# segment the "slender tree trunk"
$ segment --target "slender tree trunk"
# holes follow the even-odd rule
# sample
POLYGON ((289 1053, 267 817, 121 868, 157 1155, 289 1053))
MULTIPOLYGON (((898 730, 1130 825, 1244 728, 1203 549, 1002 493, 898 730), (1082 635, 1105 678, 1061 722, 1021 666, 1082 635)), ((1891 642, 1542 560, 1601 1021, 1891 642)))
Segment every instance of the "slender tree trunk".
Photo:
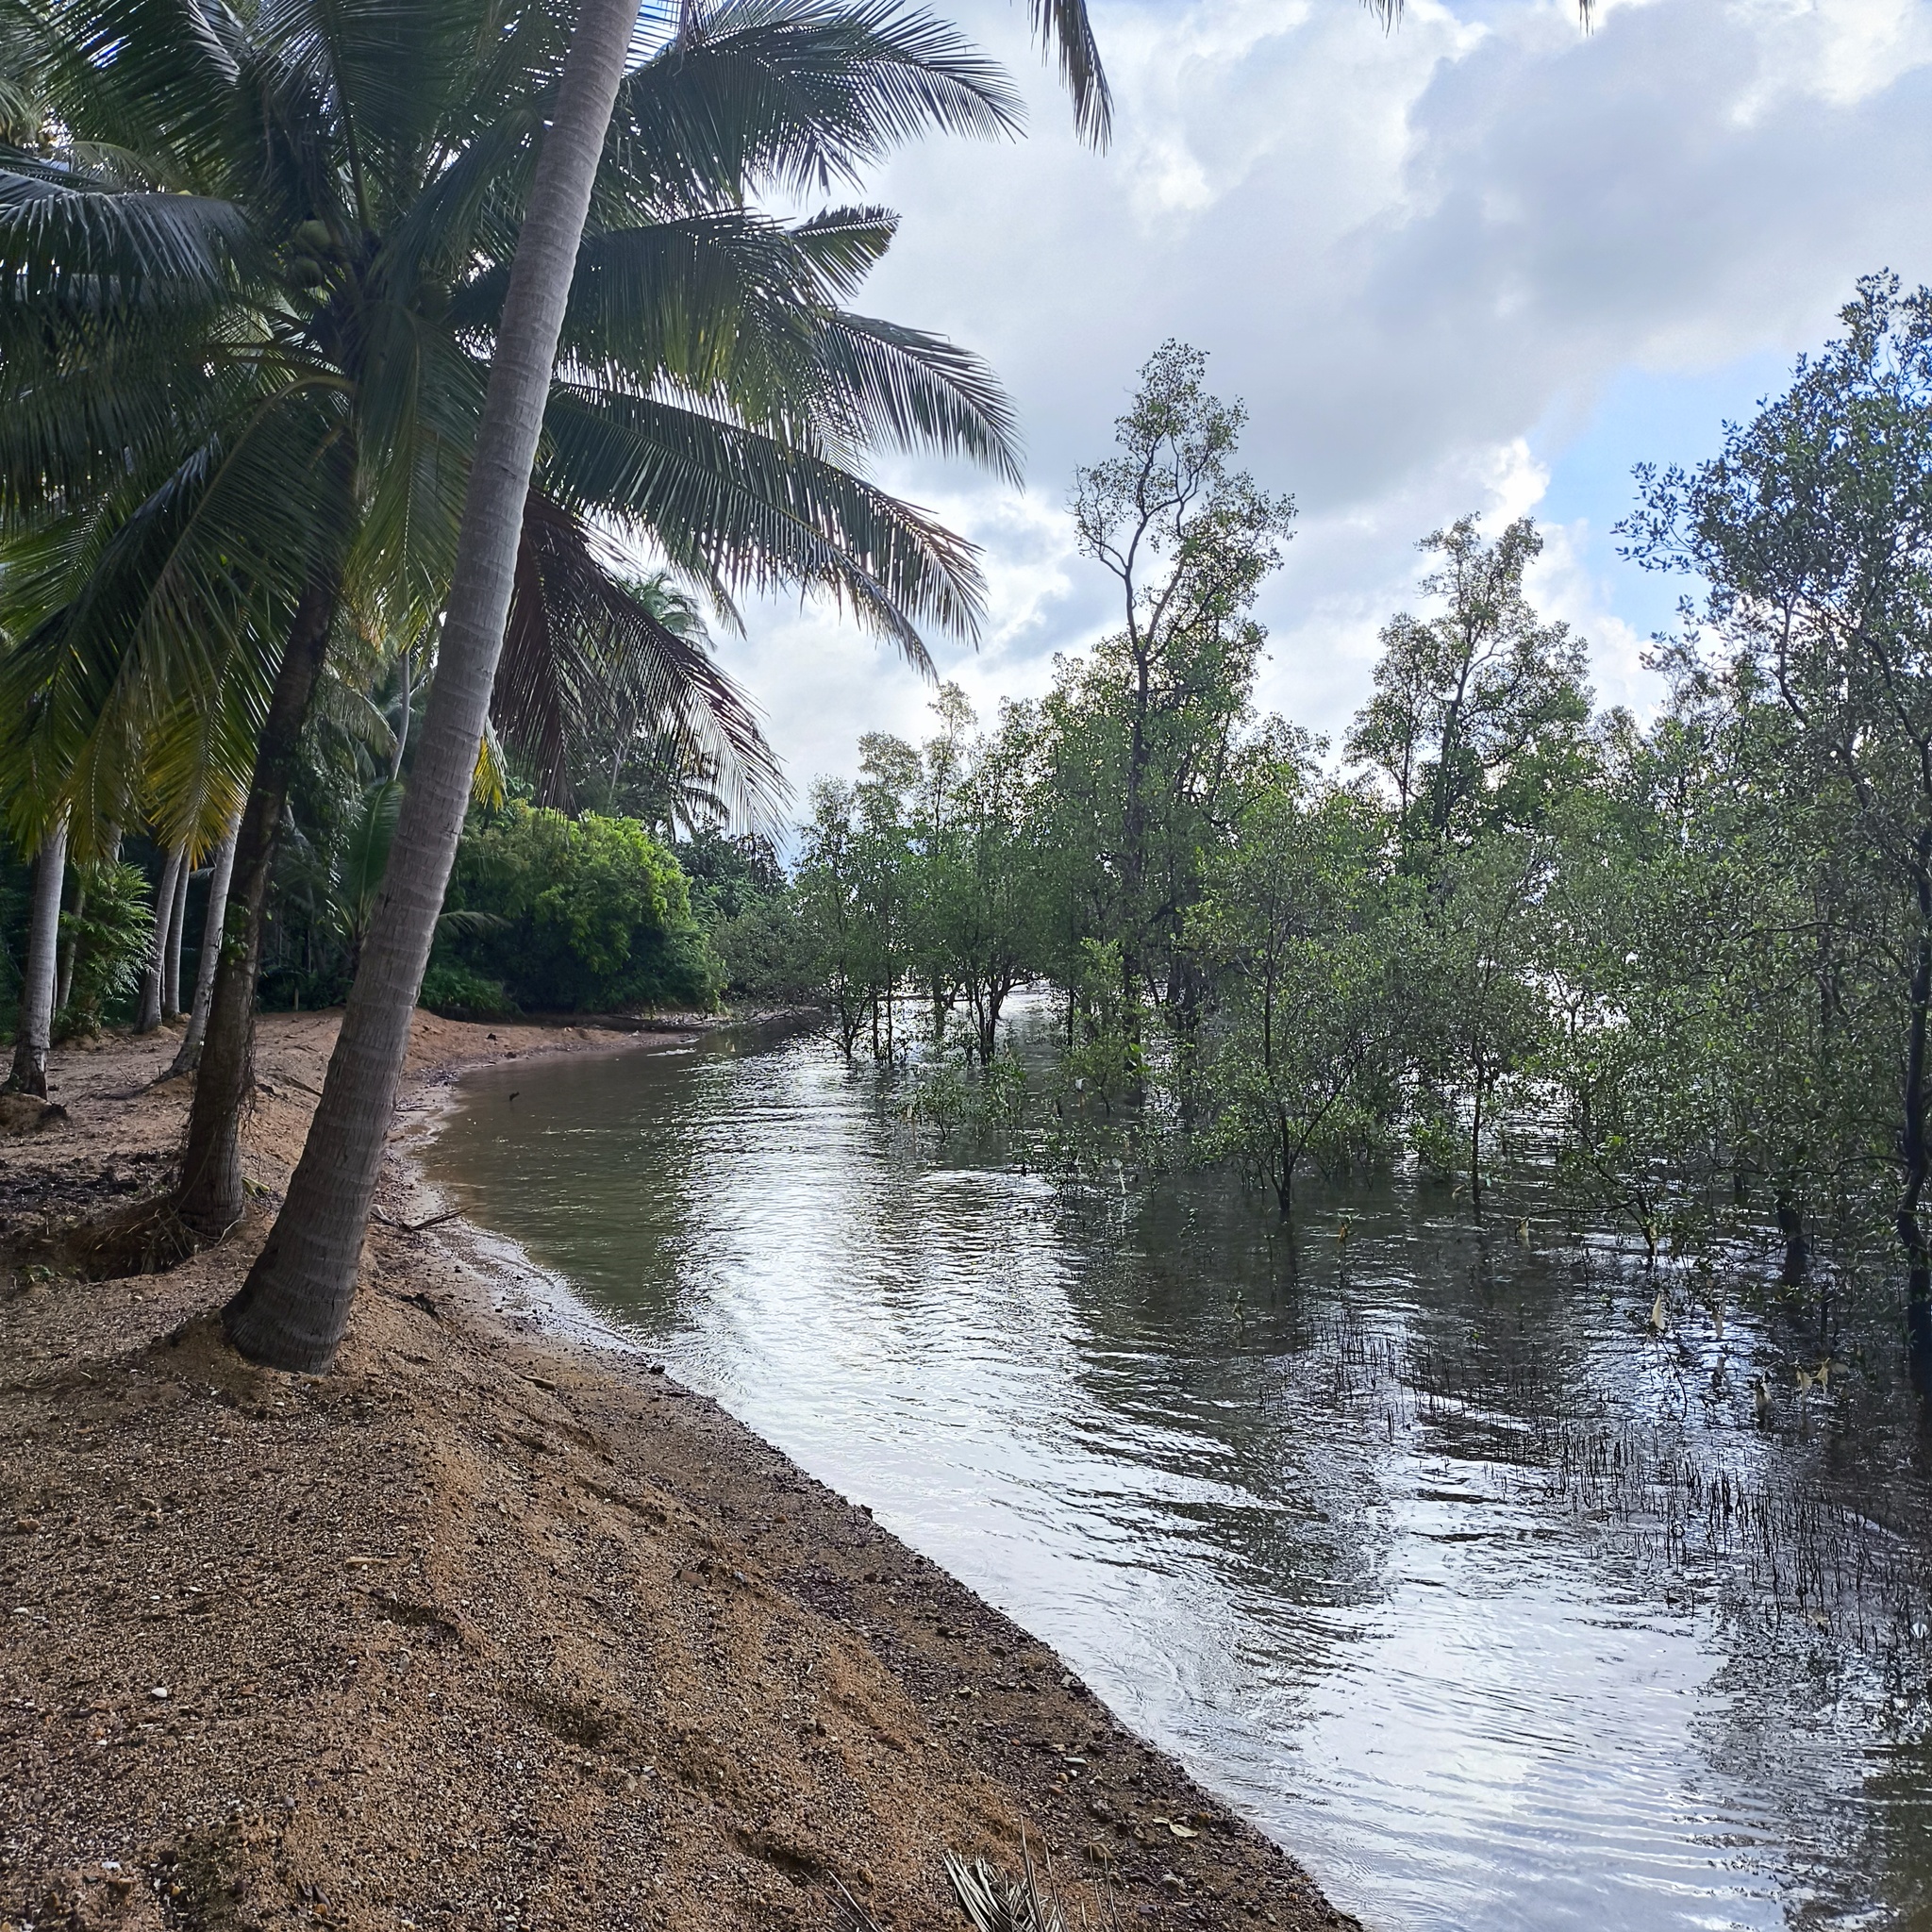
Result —
POLYGON ((186 912, 192 865, 185 847, 177 872, 174 903, 167 931, 161 994, 162 1018, 171 1021, 181 1017, 181 969, 184 946, 186 912))
POLYGON ((195 988, 186 1033, 166 1078, 194 1071, 198 1062, 209 1011, 222 942, 240 824, 239 811, 231 820, 214 858, 204 921, 204 930, 198 957, 195 988))
POLYGON ((1474 1083, 1470 1139, 1470 1187, 1472 1210, 1474 1218, 1481 1219, 1481 1139, 1484 1084, 1479 1074, 1474 1083))
MULTIPOLYGON (((1130 1047, 1139 1048, 1141 1036, 1139 992, 1141 979, 1147 839, 1145 780, 1151 755, 1146 726, 1151 708, 1151 638, 1142 640, 1136 631, 1132 637, 1136 679, 1123 816, 1122 896, 1124 903, 1122 947, 1123 1034, 1130 1047)), ((1140 1079, 1134 1078, 1131 1096, 1137 1104, 1141 1096, 1140 1079)))
POLYGON ((310 1132, 278 1221, 242 1290, 224 1311, 227 1334, 245 1356, 282 1368, 320 1373, 332 1363, 347 1317, 415 1006, 460 832, 503 640, 520 536, 562 323, 591 190, 638 11, 638 0, 584 0, 574 32, 552 124, 543 140, 509 281, 459 531, 439 662, 387 873, 310 1132))
POLYGON ((403 652, 401 666, 401 709, 390 775, 392 781, 400 779, 408 738, 413 700, 412 690, 412 670, 413 643, 407 643, 403 652))
POLYGON ((150 954, 142 973, 136 1032, 142 1035, 158 1030, 161 1023, 163 1008, 163 984, 168 939, 168 925, 175 907, 176 878, 185 862, 185 851, 172 849, 167 853, 156 894, 155 919, 150 954))
POLYGON ((1808 1262, 1808 1245, 1803 1209, 1788 1185, 1780 1183, 1775 1192, 1775 1216, 1778 1228, 1784 1242, 1783 1280, 1788 1286, 1799 1282, 1807 1273, 1808 1262))
MULTIPOLYGON (((64 939, 59 935, 57 912, 57 987, 54 1003, 54 1013, 57 1017, 69 1007, 79 942, 79 933, 72 924, 64 939)), ((72 916, 76 923, 85 913, 87 894, 85 877, 77 874, 72 916)))
POLYGON ((245 1198, 240 1149, 241 1123, 253 1091, 254 1001, 261 950, 263 915, 281 817, 298 765, 301 728, 321 674, 340 588, 332 568, 318 574, 299 602, 258 744, 251 787, 236 841, 230 894, 223 927, 175 1204, 180 1219, 203 1237, 217 1238, 241 1220, 245 1198))
POLYGON ((1908 1263, 1908 1306, 1917 1308, 1932 1303, 1932 1258, 1918 1213, 1932 1162, 1932 1148, 1928 1148, 1925 1092, 1928 1006, 1932 1006, 1932 876, 1923 876, 1919 885, 1921 931, 1915 953, 1909 1002, 1901 1144, 1905 1181, 1896 1210, 1896 1228, 1908 1263))
POLYGON ((59 914, 65 873, 67 821, 64 810, 43 837, 38 859, 17 1036, 7 1090, 46 1097, 46 1068, 55 1002, 59 914))

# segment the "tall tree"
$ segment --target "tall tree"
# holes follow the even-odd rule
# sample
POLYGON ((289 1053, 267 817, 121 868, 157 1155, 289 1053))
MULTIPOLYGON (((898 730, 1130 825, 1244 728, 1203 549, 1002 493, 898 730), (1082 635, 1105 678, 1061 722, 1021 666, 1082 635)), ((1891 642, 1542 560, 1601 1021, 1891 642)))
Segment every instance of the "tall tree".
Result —
POLYGON ((1640 471, 1643 507, 1623 528, 1630 554, 1650 566, 1692 574, 1708 587, 1702 616, 1708 633, 1757 668, 1785 711, 1823 799, 1837 793, 1842 829, 1833 841, 1873 886, 1884 914, 1873 924, 1871 951, 1890 962, 1889 1008, 1896 1015, 1893 1227, 1907 1264, 1907 1305, 1918 1357, 1932 1364, 1932 1253, 1922 1215, 1932 1173, 1932 291, 1904 294, 1896 276, 1872 276, 1842 314, 1846 335, 1799 365, 1792 386, 1749 423, 1729 428, 1721 454, 1693 471, 1640 471))
POLYGON ((142 972, 135 1031, 144 1034, 158 1030, 162 1021, 168 926, 173 911, 179 874, 188 862, 187 847, 176 845, 167 850, 156 892, 156 917, 152 948, 142 972))
MULTIPOLYGON (((4 0, 32 39, 71 144, 50 161, 0 156, 0 508, 32 538, 9 561, 7 690, 37 695, 28 818, 64 793, 86 806, 75 834, 85 845, 157 693, 193 707, 228 692, 256 735, 253 784, 182 1171, 181 1213, 207 1230, 230 1223, 242 1206, 236 1123, 249 1086, 250 1016, 270 867, 307 719, 345 607, 408 635, 428 622, 452 577, 460 508, 540 129, 553 115, 564 42, 547 8, 409 10, 374 0, 240 17, 199 0, 4 0)), ((544 464, 521 515, 519 584, 542 596, 575 584, 591 524, 649 543, 729 615, 734 590, 783 581, 824 588, 918 658, 918 622, 970 623, 978 585, 970 552, 929 518, 868 485, 849 458, 881 443, 941 445, 1011 468, 1007 408, 979 364, 927 335, 849 312, 844 302, 891 239, 891 216, 860 207, 787 224, 752 206, 758 189, 794 193, 843 176, 921 125, 995 134, 1012 125, 1013 101, 998 75, 938 21, 883 1, 737 0, 687 17, 677 42, 622 76, 616 137, 603 143, 582 269, 545 402, 544 464)), ((673 676, 694 664, 637 604, 623 627, 631 654, 673 676)), ((713 745, 735 749, 734 717, 712 708, 713 745)), ((717 694, 715 678, 683 710, 696 719, 717 694)))
MULTIPOLYGON (((1065 679, 1067 723, 1084 711, 1083 727, 1066 734, 1104 757, 1105 735, 1091 729, 1110 709, 1106 687, 1119 688, 1118 816, 1108 864, 1118 884, 1123 991, 1131 1011, 1144 996, 1186 995, 1174 980, 1174 941, 1193 891, 1198 826, 1174 824, 1174 815, 1211 805, 1226 774, 1265 633, 1250 613, 1263 580, 1277 566, 1294 511, 1291 498, 1268 492, 1229 465, 1246 416, 1242 405, 1219 401, 1206 387, 1206 357, 1196 349, 1170 340, 1143 365, 1136 399, 1116 425, 1119 454, 1076 474, 1071 503, 1079 548, 1113 575, 1121 591, 1124 629, 1095 653, 1085 675, 1065 679)), ((1112 782, 1100 781, 1093 801, 1103 819, 1114 815, 1112 782)))
POLYGON ((584 0, 511 268, 458 540, 439 672, 383 891, 382 905, 353 987, 322 1098, 281 1217, 224 1320, 231 1341, 254 1360, 313 1372, 330 1365, 344 1326, 408 1030, 461 824, 508 611, 523 516, 580 239, 637 12, 636 0, 584 0))
POLYGON ((35 858, 35 877, 18 1023, 8 1088, 44 1098, 47 1093, 47 1062, 55 1007, 59 918, 66 874, 67 828, 64 811, 43 831, 35 858))
POLYGON ((192 1073, 197 1068, 210 1008, 217 966, 219 961, 240 823, 239 808, 225 829, 214 854, 188 1024, 167 1077, 192 1073))
POLYGON ((1482 542, 1477 516, 1470 515, 1424 540, 1421 547, 1442 560, 1421 583, 1444 608, 1433 618, 1399 614, 1383 630, 1374 695, 1352 725, 1344 747, 1349 758, 1381 772, 1414 831, 1434 841, 1500 826, 1533 823, 1546 798, 1574 782, 1577 773, 1567 760, 1590 719, 1586 646, 1564 623, 1543 619, 1525 595, 1524 575, 1544 546, 1531 520, 1518 518, 1491 544, 1482 542))
POLYGON ((1233 1158, 1267 1177, 1284 1221, 1291 1217, 1294 1180, 1309 1159, 1332 1159, 1374 1145, 1396 1108, 1396 1043, 1403 1020, 1407 951, 1401 896, 1390 890, 1393 842, 1386 810, 1361 791, 1321 783, 1313 761, 1322 745, 1277 724, 1247 757, 1246 799, 1233 840, 1211 858, 1203 896, 1190 915, 1190 937, 1217 977, 1217 1023, 1207 1076, 1213 1114, 1204 1149, 1217 1158, 1233 1158))

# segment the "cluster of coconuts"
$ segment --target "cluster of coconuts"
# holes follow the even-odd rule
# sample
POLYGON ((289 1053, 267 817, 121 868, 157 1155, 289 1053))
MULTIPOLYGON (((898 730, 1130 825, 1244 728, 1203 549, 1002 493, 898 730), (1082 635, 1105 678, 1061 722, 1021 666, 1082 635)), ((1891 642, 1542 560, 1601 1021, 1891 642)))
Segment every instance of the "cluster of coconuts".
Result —
POLYGON ((291 256, 288 280, 297 288, 313 288, 327 278, 327 264, 339 255, 327 224, 315 218, 302 223, 294 229, 290 241, 291 256))

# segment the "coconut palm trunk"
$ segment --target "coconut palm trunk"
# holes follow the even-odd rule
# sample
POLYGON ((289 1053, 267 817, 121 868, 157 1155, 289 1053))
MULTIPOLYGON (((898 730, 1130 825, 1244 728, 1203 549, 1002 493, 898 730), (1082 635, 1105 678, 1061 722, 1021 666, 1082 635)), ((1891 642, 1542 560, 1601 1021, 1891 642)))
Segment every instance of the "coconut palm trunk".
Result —
POLYGON ((46 1068, 55 1002, 59 915, 66 866, 67 823, 64 811, 44 835, 38 858, 18 1030, 8 1090, 47 1096, 46 1068))
POLYGON ((188 850, 185 845, 180 854, 173 904, 169 914, 164 951, 161 993, 161 1013, 164 1020, 172 1021, 181 1016, 181 974, 188 894, 193 868, 188 850))
POLYGON ((65 933, 59 930, 57 911, 57 980, 52 1012, 58 1016, 69 1007, 78 944, 78 923, 85 915, 87 895, 86 879, 76 877, 71 923, 65 933))
POLYGON ((239 812, 231 820, 214 857, 197 963, 196 981, 187 1030, 166 1078, 194 1071, 198 1062, 212 996, 240 826, 239 812))
POLYGON ((186 862, 185 848, 168 851, 156 894, 155 919, 149 958, 143 968, 135 1032, 143 1036, 159 1028, 163 1012, 163 990, 167 946, 167 930, 175 902, 177 878, 186 862))
POLYGON ((583 0, 514 257, 467 490, 435 680, 385 880, 308 1141, 271 1238, 224 1317, 228 1336, 244 1355, 275 1367, 315 1373, 329 1367, 344 1329, 414 1009, 462 824, 508 617, 522 525, 564 315, 594 178, 638 12, 638 0, 583 0))
POLYGON ((233 879, 225 917, 175 1202, 176 1211, 187 1225, 206 1237, 218 1237, 241 1220, 245 1199, 240 1141, 242 1117, 253 1091, 254 1000, 260 958, 263 916, 281 817, 299 763, 301 729, 322 672, 340 590, 340 571, 325 566, 300 599, 259 740, 250 791, 236 841, 233 879))

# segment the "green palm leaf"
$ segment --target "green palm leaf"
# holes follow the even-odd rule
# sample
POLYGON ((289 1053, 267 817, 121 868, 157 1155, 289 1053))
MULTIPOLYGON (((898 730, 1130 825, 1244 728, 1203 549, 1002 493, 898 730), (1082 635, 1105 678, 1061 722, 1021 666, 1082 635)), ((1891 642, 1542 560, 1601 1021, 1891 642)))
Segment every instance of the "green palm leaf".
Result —
POLYGON ((733 592, 802 585, 821 590, 867 626, 891 640, 923 672, 931 668, 918 626, 926 622, 975 638, 984 596, 976 549, 930 517, 808 450, 786 445, 768 435, 665 401, 586 391, 559 383, 545 422, 553 458, 545 464, 545 488, 568 504, 611 516, 657 542, 675 569, 709 589, 727 608, 733 592))
POLYGON ((57 180, 24 171, 19 163, 0 170, 0 324, 54 310, 101 319, 125 308, 188 300, 211 310, 232 294, 244 258, 252 253, 250 232, 242 214, 229 203, 201 196, 110 191, 95 184, 57 180))
POLYGON ((1084 0, 1028 0, 1033 28, 1044 47, 1058 52, 1060 75, 1074 104, 1076 128, 1084 140, 1096 148, 1106 148, 1111 134, 1111 97, 1084 0))
POLYGON ((1017 484, 1021 475, 1013 408, 986 364, 971 353, 924 331, 856 315, 836 312, 826 318, 816 345, 827 412, 836 424, 839 440, 858 449, 885 445, 908 450, 921 446, 971 457, 1017 484))
POLYGON ((789 190, 825 191, 836 181, 855 181, 895 145, 931 130, 989 138, 1014 134, 1022 124, 1020 99, 1003 75, 949 24, 897 0, 864 0, 841 7, 825 0, 726 0, 722 6, 693 9, 676 41, 623 83, 614 114, 608 165, 667 194, 700 202, 717 193, 740 196, 760 180, 789 190))
POLYGON ((592 718, 622 715, 632 728, 643 721, 655 724, 675 763, 714 771, 731 809, 755 825, 774 826, 790 791, 748 698, 711 659, 694 625, 675 628, 665 621, 663 591, 624 580, 577 520, 534 493, 527 507, 510 617, 491 703, 491 717, 507 746, 529 761, 538 772, 541 803, 571 804, 567 752, 592 718))

